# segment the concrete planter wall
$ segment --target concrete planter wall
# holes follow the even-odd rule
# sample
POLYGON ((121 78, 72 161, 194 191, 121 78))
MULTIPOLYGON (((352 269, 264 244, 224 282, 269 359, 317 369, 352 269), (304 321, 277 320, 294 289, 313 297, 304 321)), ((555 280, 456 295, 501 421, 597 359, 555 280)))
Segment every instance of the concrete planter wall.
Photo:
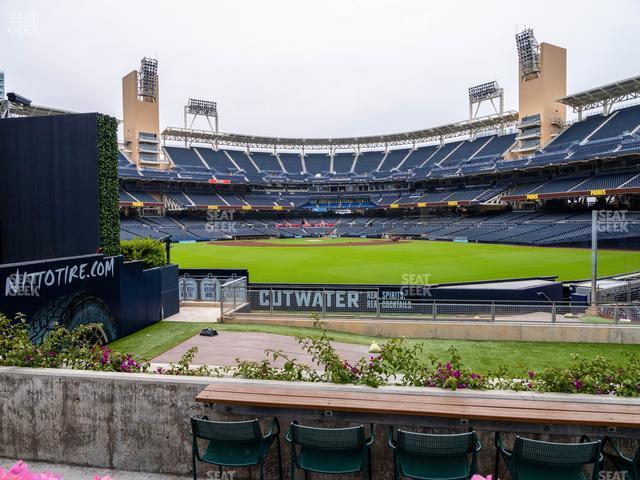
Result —
MULTIPOLYGON (((36 460, 101 467, 162 473, 187 474, 191 471, 189 416, 196 414, 214 415, 212 409, 196 403, 193 398, 209 383, 237 381, 250 382, 245 380, 219 379, 153 375, 0 367, 0 456, 17 459, 36 460)), ((377 430, 373 459, 374 479, 392 479, 392 455, 386 444, 387 426, 377 430)), ((488 473, 493 469, 494 453, 492 432, 479 432, 483 447, 480 457, 481 471, 488 473)), ((541 394, 521 394, 502 392, 467 392, 463 395, 511 395, 517 398, 543 397, 541 394)), ((269 460, 267 479, 277 478, 275 456, 269 460)), ((256 473, 238 469, 234 479, 257 478, 256 473)), ((282 414, 280 421, 283 431, 293 419, 282 414)), ((284 466, 289 466, 288 450, 283 441, 284 466)), ((620 401, 640 406, 639 399, 620 399, 620 401)), ((315 424, 328 426, 332 423, 319 419, 315 424)), ((575 440, 575 437, 553 437, 557 440, 575 440)), ((461 392, 439 392, 444 395, 461 395, 461 392)), ((207 478, 204 467, 199 478, 207 478)), ((330 388, 368 388, 350 386, 330 388)), ((225 415, 226 419, 237 419, 232 415, 225 415)))

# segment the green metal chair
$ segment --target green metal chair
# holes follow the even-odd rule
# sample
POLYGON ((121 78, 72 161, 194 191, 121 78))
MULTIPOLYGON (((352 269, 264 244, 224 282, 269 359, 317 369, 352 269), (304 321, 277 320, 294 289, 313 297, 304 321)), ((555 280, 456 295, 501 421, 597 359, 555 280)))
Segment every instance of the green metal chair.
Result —
POLYGON ((371 479, 371 472, 370 449, 374 442, 374 425, 370 424, 370 437, 366 439, 364 426, 341 428, 319 428, 299 425, 296 421, 290 425, 285 438, 290 445, 291 459, 291 480, 295 480, 296 467, 304 471, 305 479, 308 478, 308 472, 327 474, 345 474, 363 472, 363 478, 371 479))
POLYGON ((502 455, 513 480, 588 480, 583 468, 593 464, 592 480, 598 480, 602 458, 600 441, 576 443, 555 443, 516 437, 513 450, 505 449, 503 439, 498 431, 495 437, 496 452, 495 469, 494 473, 497 479, 499 459, 502 455))
MULTIPOLYGON (((608 436, 605 436, 602 441, 602 453, 605 458, 610 461, 619 472, 626 472, 625 480, 640 480, 640 447, 637 449, 633 458, 624 454, 620 448, 618 442, 608 436), (611 449, 606 449, 608 445, 611 449)), ((588 437, 584 436, 583 440, 589 441, 588 437)))
POLYGON ((264 464, 265 458, 274 442, 277 446, 279 473, 279 479, 283 479, 281 452, 279 437, 280 429, 277 418, 273 418, 270 429, 264 436, 258 420, 231 422, 212 421, 205 417, 191 417, 192 437, 192 447, 193 479, 197 480, 197 461, 219 466, 219 473, 222 474, 222 467, 247 467, 259 465, 260 471, 260 480, 264 479, 264 464), (208 441, 204 454, 200 455, 198 444, 198 439, 208 441))
POLYGON ((403 477, 420 480, 465 480, 477 473, 477 454, 480 450, 481 446, 474 431, 470 428, 469 432, 457 434, 431 434, 411 432, 398 429, 394 439, 394 427, 389 430, 389 446, 394 450, 394 480, 399 480, 403 477))

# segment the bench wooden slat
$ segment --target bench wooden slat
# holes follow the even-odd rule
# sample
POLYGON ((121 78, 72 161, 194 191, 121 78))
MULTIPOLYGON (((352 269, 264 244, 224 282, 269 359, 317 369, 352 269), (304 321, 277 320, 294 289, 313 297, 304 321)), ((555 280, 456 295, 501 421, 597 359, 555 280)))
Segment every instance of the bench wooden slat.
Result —
POLYGON ((421 404, 413 402, 405 402, 400 398, 393 398, 386 400, 376 400, 375 396, 369 401, 341 398, 299 396, 249 392, 219 392, 204 390, 196 398, 197 402, 290 409, 328 410, 377 414, 387 414, 457 418, 532 423, 543 423, 609 426, 640 428, 640 414, 586 412, 579 410, 545 410, 533 408, 505 407, 495 407, 490 405, 480 406, 429 404, 421 404))
MULTIPOLYGON (((563 412, 572 411, 640 415, 640 405, 623 405, 615 403, 587 402, 576 402, 541 400, 493 398, 478 398, 406 393, 394 393, 377 390, 369 392, 361 392, 334 390, 323 388, 314 388, 308 385, 291 387, 287 386, 271 386, 229 384, 210 384, 204 391, 239 393, 250 394, 273 394, 283 396, 317 398, 334 398, 338 396, 345 399, 368 401, 399 401, 424 405, 454 405, 470 407, 475 406, 490 406, 495 407, 561 411, 563 412)), ((604 400, 605 396, 598 399, 604 400)))

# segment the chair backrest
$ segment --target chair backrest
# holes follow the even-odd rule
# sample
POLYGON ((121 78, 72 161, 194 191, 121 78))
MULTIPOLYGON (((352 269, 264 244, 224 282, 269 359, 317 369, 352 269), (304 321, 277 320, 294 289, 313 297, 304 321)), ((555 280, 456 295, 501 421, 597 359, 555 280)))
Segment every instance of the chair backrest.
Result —
POLYGON ((477 439, 474 431, 457 434, 430 434, 404 431, 399 429, 397 433, 397 448, 410 453, 437 457, 466 455, 466 454, 475 452, 477 439))
POLYGON ((514 464, 523 463, 533 463, 541 465, 564 467, 577 467, 596 463, 599 459, 601 445, 601 441, 582 443, 557 443, 547 442, 516 437, 513 452, 513 458, 514 464))
POLYGON ((364 426, 349 427, 343 428, 322 428, 303 426, 293 423, 290 428, 292 442, 299 445, 313 448, 331 450, 341 450, 348 449, 363 448, 366 442, 365 435, 364 426))
POLYGON ((261 428, 258 420, 231 422, 212 421, 207 419, 191 417, 191 422, 193 435, 198 438, 213 441, 240 442, 245 442, 260 441, 262 438, 261 428))

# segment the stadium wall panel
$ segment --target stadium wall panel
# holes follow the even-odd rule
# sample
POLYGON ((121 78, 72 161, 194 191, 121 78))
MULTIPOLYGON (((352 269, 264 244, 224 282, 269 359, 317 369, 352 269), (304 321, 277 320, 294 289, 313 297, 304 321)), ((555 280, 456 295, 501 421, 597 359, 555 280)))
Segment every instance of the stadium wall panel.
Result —
POLYGON ((0 124, 0 263, 7 263, 90 254, 95 253, 100 246, 98 184, 97 113, 40 117, 3 119, 0 124))

